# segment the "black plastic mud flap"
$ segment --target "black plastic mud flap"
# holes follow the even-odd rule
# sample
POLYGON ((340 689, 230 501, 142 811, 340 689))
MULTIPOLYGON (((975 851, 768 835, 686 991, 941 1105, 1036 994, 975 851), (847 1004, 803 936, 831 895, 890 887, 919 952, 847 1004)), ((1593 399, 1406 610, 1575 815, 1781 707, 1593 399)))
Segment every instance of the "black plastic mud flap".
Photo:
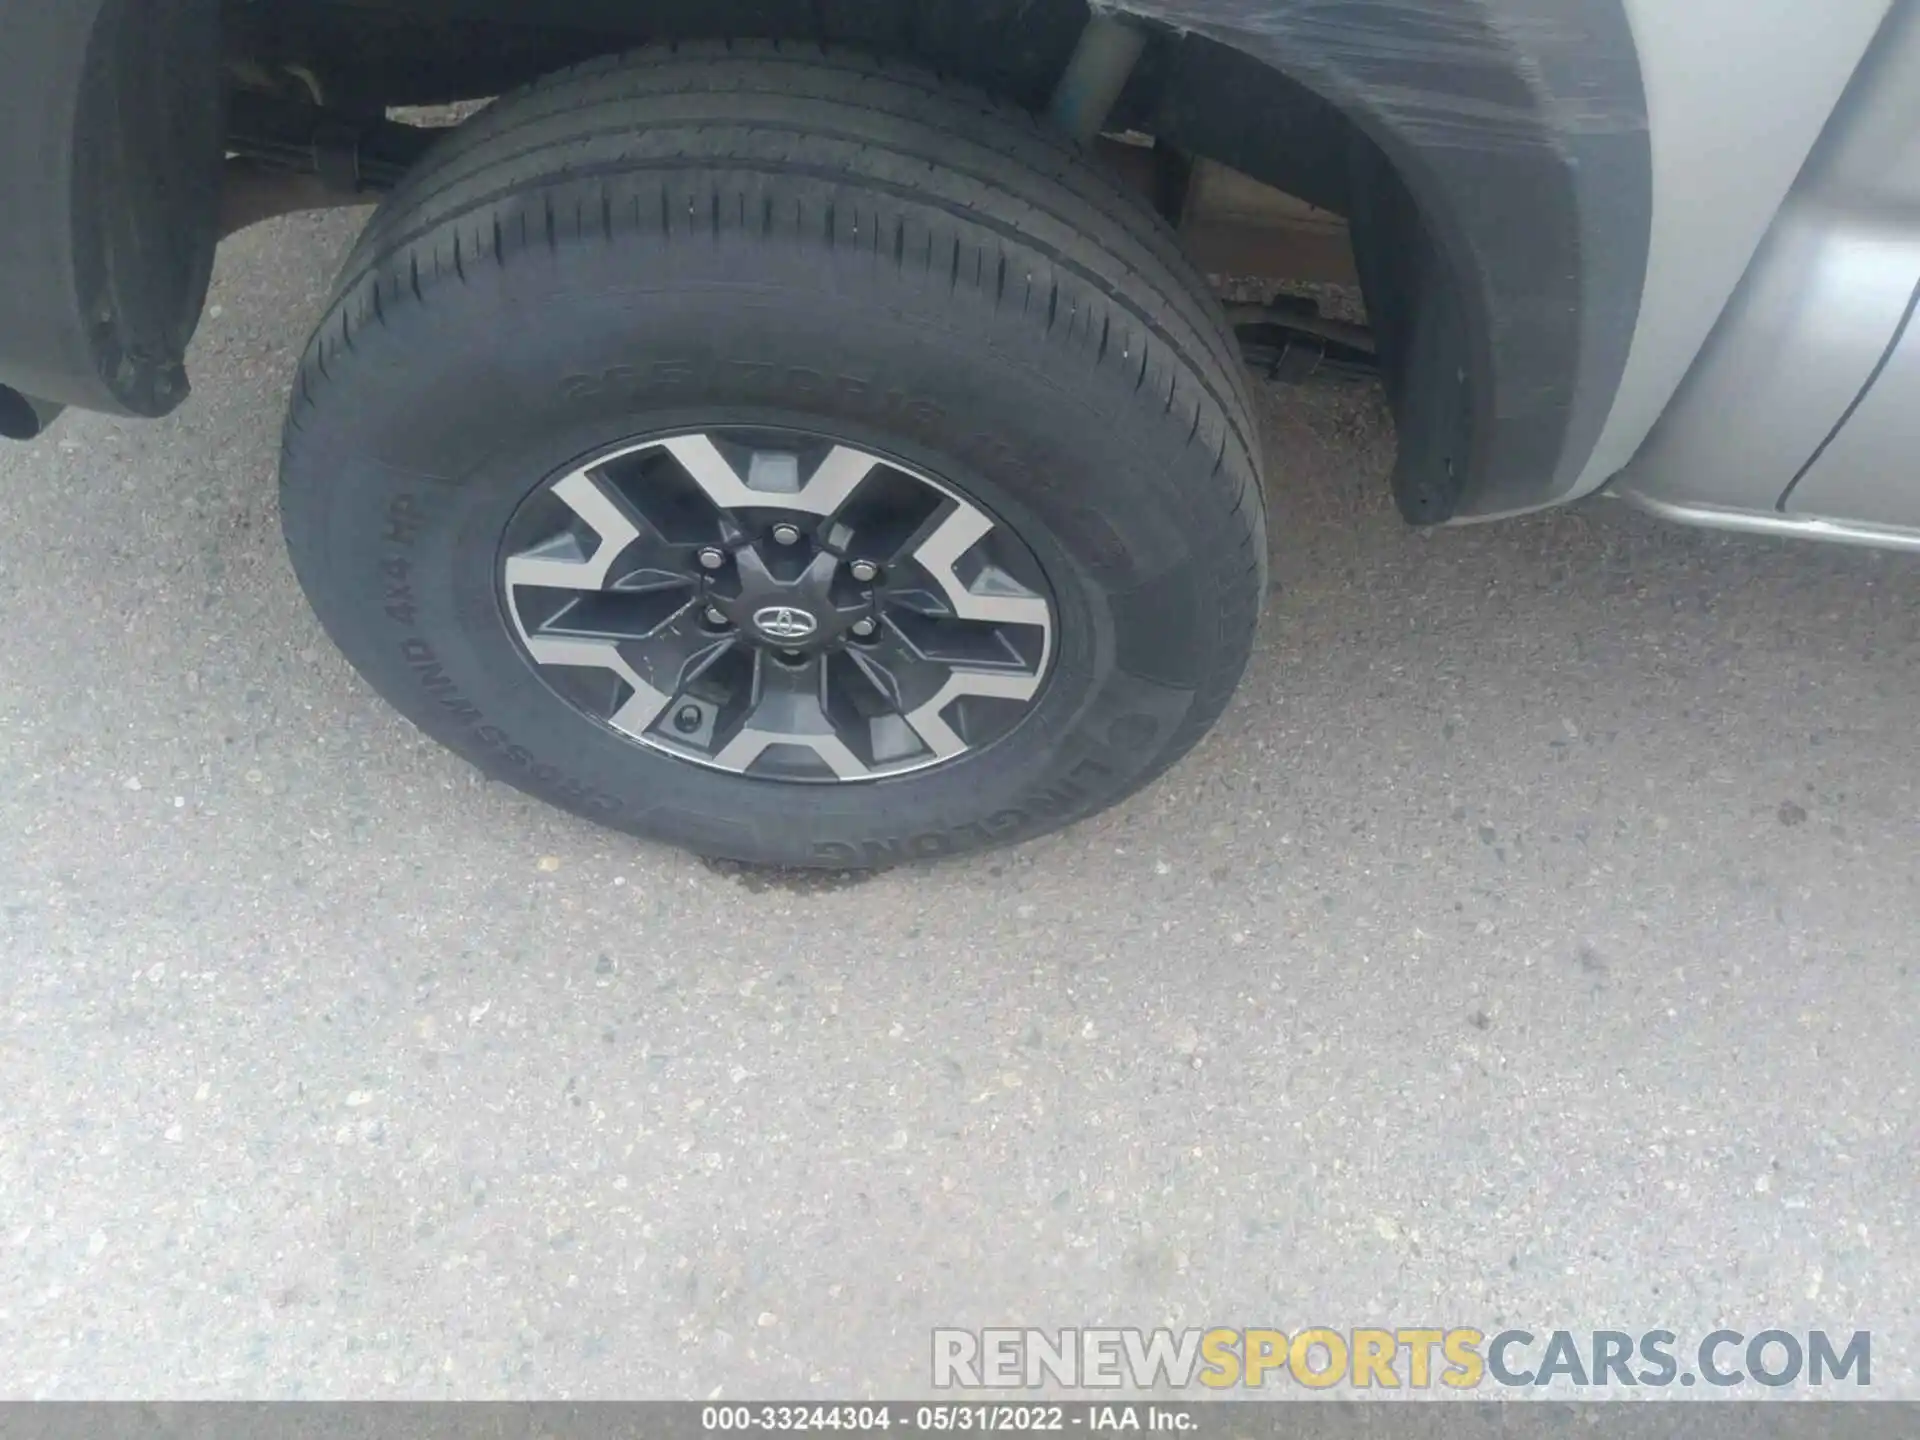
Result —
POLYGON ((159 416, 176 408, 188 391, 182 358, 203 306, 217 238, 223 131, 219 0, 0 0, 0 434, 31 434, 63 404, 125 415, 159 416))
POLYGON ((1351 147, 1351 236, 1380 358, 1380 374, 1396 419, 1397 457, 1390 483, 1401 516, 1412 525, 1435 525, 1453 518, 1458 509, 1474 451, 1473 375, 1486 369, 1470 351, 1472 328, 1456 284, 1411 195, 1374 145, 1357 136, 1351 147))

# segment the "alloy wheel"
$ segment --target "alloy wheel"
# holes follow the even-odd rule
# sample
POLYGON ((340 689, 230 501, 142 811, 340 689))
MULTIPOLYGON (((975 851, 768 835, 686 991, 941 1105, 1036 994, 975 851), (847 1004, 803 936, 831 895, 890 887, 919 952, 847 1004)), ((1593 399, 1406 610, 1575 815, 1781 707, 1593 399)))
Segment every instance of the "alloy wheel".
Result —
POLYGON ((984 748, 1012 731, 1040 693, 1054 653, 1055 606, 1036 557, 1014 534, 951 486, 889 458, 822 436, 787 430, 726 428, 629 443, 541 484, 508 525, 499 571, 503 607, 526 657, 546 683, 573 706, 635 742, 705 766, 778 781, 849 782, 927 769, 984 748))

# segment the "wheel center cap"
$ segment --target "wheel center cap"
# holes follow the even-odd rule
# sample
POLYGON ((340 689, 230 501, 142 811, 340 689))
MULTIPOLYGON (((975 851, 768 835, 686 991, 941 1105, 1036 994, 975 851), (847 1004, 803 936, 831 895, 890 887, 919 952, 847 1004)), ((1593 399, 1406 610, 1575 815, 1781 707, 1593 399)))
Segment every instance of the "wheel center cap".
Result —
POLYGON ((771 605, 756 610, 751 617, 754 628, 770 639, 787 644, 805 641, 819 629, 819 623, 815 616, 807 610, 785 605, 771 605))

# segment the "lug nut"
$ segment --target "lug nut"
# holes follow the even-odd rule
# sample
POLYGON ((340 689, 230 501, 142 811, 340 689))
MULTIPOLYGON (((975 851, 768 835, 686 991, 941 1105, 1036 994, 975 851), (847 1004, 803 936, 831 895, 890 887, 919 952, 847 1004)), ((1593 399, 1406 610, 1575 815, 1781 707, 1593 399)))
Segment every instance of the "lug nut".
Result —
POLYGON ((783 522, 774 526, 771 533, 774 540, 778 545, 789 546, 796 544, 801 537, 801 532, 795 525, 783 522))
POLYGON ((869 638, 876 634, 878 627, 876 622, 870 618, 864 618, 854 623, 851 627, 851 633, 860 638, 869 638))
POLYGON ((852 577, 857 581, 864 583, 871 582, 877 579, 880 573, 878 565, 869 560, 857 560, 852 563, 850 570, 852 577))
POLYGON ((724 626, 728 624, 728 617, 718 607, 708 606, 704 612, 704 618, 709 625, 716 626, 724 626))
POLYGON ((700 566, 708 570, 717 570, 724 565, 726 558, 725 552, 716 547, 707 547, 699 551, 697 559, 700 566))
POLYGON ((688 705, 681 708, 674 717, 675 728, 684 734, 691 734, 700 730, 704 717, 700 707, 688 705))

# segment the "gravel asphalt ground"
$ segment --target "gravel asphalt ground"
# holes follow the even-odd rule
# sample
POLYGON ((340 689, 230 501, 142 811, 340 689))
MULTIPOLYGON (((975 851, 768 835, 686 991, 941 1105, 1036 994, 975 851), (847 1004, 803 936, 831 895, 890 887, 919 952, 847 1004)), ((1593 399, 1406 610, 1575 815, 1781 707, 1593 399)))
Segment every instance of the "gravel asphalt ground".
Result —
POLYGON ((1493 526, 1419 535, 1400 526, 1384 492, 1391 434, 1375 391, 1346 383, 1265 392, 1277 585, 1248 682, 1217 733, 1162 783, 1110 815, 1022 850, 877 877, 798 878, 722 868, 596 830, 483 779, 394 718, 331 650, 297 592, 278 534, 273 476, 284 386, 355 220, 339 213, 262 226, 227 246, 195 354, 196 398, 157 425, 75 415, 0 459, 0 1393, 22 1396, 646 1396, 911 1394, 926 1390, 934 1325, 1435 1325, 1873 1331, 1873 1395, 1920 1397, 1920 979, 1920 566, 1907 558, 1669 531, 1611 501, 1493 526))

